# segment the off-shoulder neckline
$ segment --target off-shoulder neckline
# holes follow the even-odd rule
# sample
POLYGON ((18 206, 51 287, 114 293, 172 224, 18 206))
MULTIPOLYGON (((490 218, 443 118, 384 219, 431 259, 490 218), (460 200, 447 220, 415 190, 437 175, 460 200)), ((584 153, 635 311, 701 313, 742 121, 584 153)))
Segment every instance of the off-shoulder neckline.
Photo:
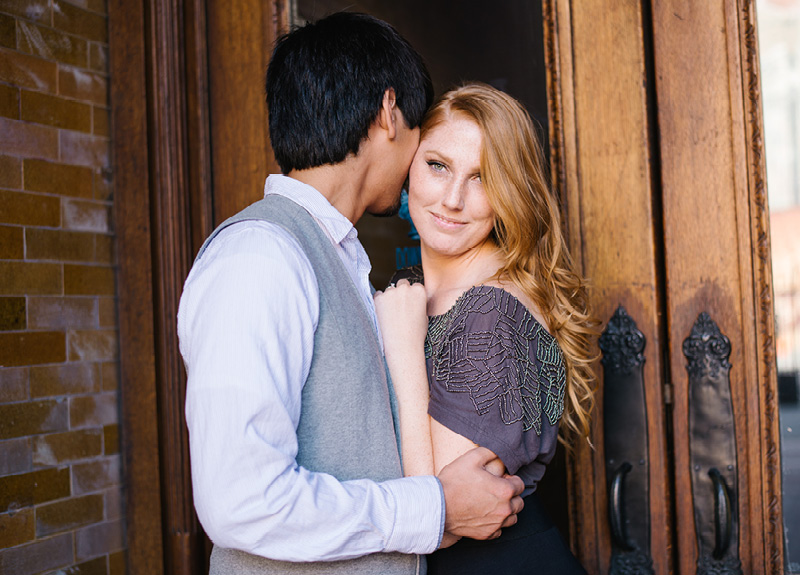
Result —
POLYGON ((509 291, 497 286, 486 284, 477 284, 465 290, 445 312, 438 314, 428 316, 429 320, 439 320, 445 316, 451 314, 467 296, 473 293, 481 294, 487 290, 492 291, 499 291, 511 298, 523 309, 523 314, 540 326, 549 336, 554 337, 549 331, 534 315, 522 301, 509 291))

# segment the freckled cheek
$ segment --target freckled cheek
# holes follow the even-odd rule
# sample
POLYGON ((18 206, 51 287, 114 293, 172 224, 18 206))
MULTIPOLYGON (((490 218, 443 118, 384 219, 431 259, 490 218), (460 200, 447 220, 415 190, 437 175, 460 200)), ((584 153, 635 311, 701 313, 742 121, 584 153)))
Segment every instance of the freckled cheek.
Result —
POLYGON ((424 171, 415 170, 412 165, 409 184, 409 209, 412 210, 415 208, 419 209, 423 206, 429 204, 431 200, 433 185, 429 178, 425 178, 424 171))

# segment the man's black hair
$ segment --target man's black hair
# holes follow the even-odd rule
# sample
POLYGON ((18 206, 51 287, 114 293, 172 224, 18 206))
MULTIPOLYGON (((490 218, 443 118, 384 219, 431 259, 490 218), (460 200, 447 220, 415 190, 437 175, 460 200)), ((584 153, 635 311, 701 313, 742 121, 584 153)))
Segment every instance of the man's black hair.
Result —
POLYGON ((434 97, 430 76, 421 57, 397 31, 387 23, 365 14, 341 12, 296 29, 278 40, 267 71, 266 89, 271 145, 283 173, 342 162, 349 153, 357 153, 380 109, 385 91, 393 87, 397 103, 410 129, 419 126, 434 97))

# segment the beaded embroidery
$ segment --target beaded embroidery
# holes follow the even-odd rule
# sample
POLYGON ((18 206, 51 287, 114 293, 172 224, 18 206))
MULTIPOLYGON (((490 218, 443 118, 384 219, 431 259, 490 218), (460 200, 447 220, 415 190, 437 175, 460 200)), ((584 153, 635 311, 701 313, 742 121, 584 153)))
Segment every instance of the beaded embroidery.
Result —
POLYGON ((508 292, 494 286, 476 286, 466 291, 445 314, 430 317, 425 346, 426 358, 433 360, 431 378, 443 383, 447 392, 468 393, 478 414, 484 415, 497 403, 503 422, 508 425, 521 421, 525 431, 533 429, 537 435, 541 435, 542 411, 546 415, 551 425, 556 425, 563 412, 566 377, 562 353, 556 341, 517 299, 508 292), (491 328, 485 331, 467 331, 468 319, 474 314, 495 315, 491 328))

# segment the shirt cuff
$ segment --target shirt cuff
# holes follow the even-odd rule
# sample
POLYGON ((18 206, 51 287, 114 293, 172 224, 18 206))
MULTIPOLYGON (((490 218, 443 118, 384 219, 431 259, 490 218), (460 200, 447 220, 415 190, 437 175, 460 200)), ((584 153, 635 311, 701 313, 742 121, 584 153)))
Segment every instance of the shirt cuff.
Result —
POLYGON ((387 541, 386 551, 395 551, 412 554, 429 554, 439 548, 443 534, 445 511, 444 496, 441 484, 435 476, 415 476, 381 482, 381 487, 387 490, 395 502, 396 515, 393 530, 387 541))

